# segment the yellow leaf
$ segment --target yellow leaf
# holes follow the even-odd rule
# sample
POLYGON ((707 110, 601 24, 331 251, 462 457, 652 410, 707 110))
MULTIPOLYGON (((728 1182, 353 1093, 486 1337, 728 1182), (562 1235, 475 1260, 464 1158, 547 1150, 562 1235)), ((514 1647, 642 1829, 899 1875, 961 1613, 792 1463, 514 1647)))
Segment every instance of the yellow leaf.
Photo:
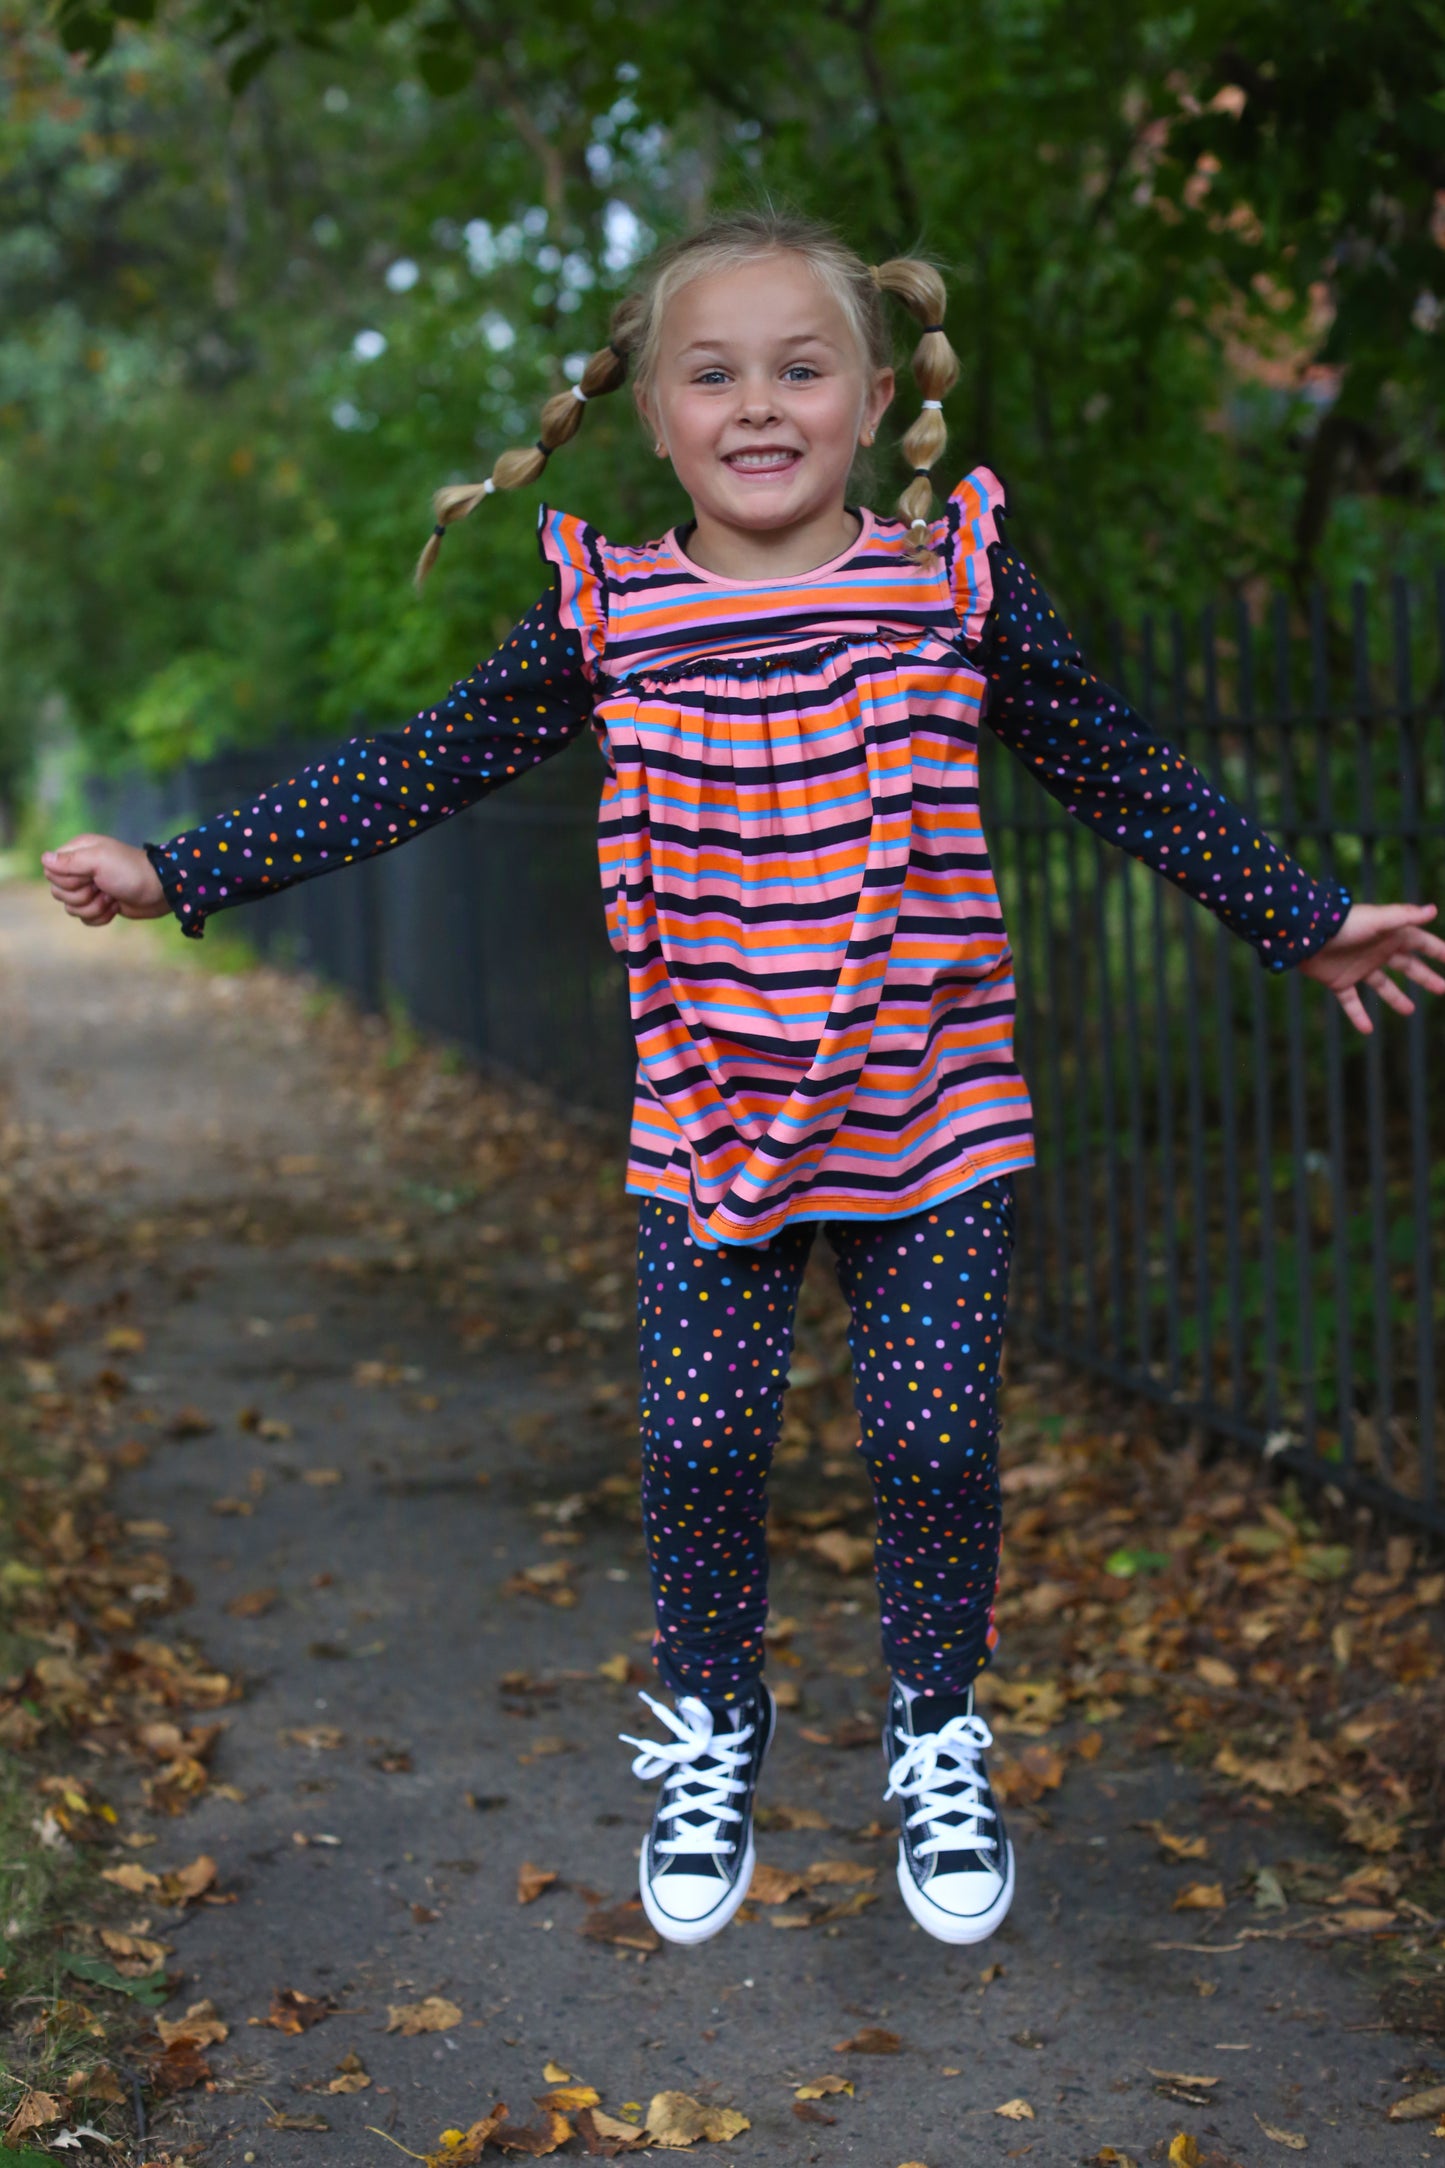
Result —
POLYGON ((1200 2156, 1197 2144, 1191 2135, 1180 2132, 1171 2142, 1168 2155, 1169 2168, 1200 2168, 1200 2156))
POLYGON ((679 2091, 664 2091, 653 2096, 646 2114, 645 2125, 649 2143, 667 2149, 682 2149, 702 2139, 714 2142, 724 2142, 751 2128, 750 2120, 736 2111, 714 2107, 679 2091))
POLYGON ((338 2074, 329 2081, 326 2090, 332 2094, 349 2094, 369 2088, 373 2081, 355 2052, 351 2051, 344 2056, 337 2067, 338 2074))
POLYGON ((1196 1882, 1187 1885, 1177 1893, 1172 1906, 1173 1910, 1187 1910, 1196 1909, 1209 1910, 1224 1909, 1226 1902, 1221 1884, 1196 1882))
POLYGON ((544 2066, 543 2074, 544 2080, 550 2084, 563 2084, 570 2081, 572 2074, 554 2061, 549 2060, 544 2066))
POLYGON ((583 2084, 570 2084, 555 2088, 543 2096, 537 2096, 539 2106, 565 2113, 575 2112, 585 2108, 595 2108, 600 2104, 601 2096, 594 2087, 583 2084))
POLYGON ((199 2047, 222 2042, 228 2037, 229 2028, 218 2016, 213 2002, 208 1999, 191 2005, 183 2018, 169 2020, 158 2015, 155 2020, 156 2032, 167 2047, 176 2038, 189 2038, 199 2047))
POLYGON ((415 2004, 389 2005, 387 2030, 407 2037, 450 2030, 462 2022, 463 2011, 453 2002, 440 1996, 432 1995, 415 2004))
POLYGON ((854 2082, 835 2074, 828 2074, 795 2088, 795 2098, 802 2101, 810 2101, 838 2094, 854 2095, 855 2089, 854 2082))
POLYGON ((518 1871, 517 1892, 517 1902, 521 1905, 530 1905, 555 1884, 558 1878, 558 1871, 540 1868, 530 1861, 524 1861, 518 1871))
POLYGON ((1011 2120, 1035 2120, 1035 2112, 1029 2103, 1021 2098, 1013 2098, 995 2109, 995 2114, 1011 2120))
POLYGON ((625 1654, 617 1654, 599 1663, 597 1667, 598 1674, 615 1683, 622 1684, 628 1683, 629 1660, 625 1654))

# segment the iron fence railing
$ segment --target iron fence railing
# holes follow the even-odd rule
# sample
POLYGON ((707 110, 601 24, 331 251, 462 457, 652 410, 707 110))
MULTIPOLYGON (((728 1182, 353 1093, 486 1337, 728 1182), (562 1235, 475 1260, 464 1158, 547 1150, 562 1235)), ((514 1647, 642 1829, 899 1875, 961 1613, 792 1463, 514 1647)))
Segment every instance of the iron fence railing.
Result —
MULTIPOLYGON (((984 811, 1017 964, 1019 1052, 1037 1104, 1041 1168, 1022 1183, 1013 1314, 1033 1342, 1359 1499, 1445 1533, 1436 1462, 1445 1295, 1439 1257, 1445 1178, 1431 1072, 1439 1075, 1445 1006, 1422 1003, 1406 1023, 1367 998, 1379 1029, 1362 1040, 1322 990, 1294 974, 1268 975, 1219 924, 1066 817, 991 739, 981 761, 984 811)), ((394 996, 418 1024, 619 1123, 630 1105, 633 1059, 622 972, 604 937, 593 835, 600 768, 588 739, 414 847, 286 893, 246 916, 243 928, 269 956, 322 972, 372 1008, 394 996)), ((1107 637, 1095 657, 1141 712, 1308 865, 1336 873, 1360 900, 1445 897, 1445 572, 1426 597, 1401 579, 1383 591, 1354 588, 1340 613, 1320 593, 1301 616, 1279 602, 1107 637)), ((233 805, 306 755, 275 748, 206 764, 163 786, 98 785, 95 816, 134 837, 169 834, 206 809, 233 805)))

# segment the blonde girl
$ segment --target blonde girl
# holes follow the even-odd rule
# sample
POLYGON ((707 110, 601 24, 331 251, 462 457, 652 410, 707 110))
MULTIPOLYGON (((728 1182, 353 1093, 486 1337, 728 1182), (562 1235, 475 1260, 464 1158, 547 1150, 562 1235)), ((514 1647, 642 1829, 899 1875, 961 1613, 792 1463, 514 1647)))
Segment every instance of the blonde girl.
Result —
POLYGON ((448 530, 493 492, 534 483, 595 401, 629 381, 657 457, 670 460, 693 516, 654 541, 616 543, 575 514, 542 505, 538 533, 549 585, 495 653, 402 728, 355 740, 255 800, 156 846, 83 836, 44 860, 53 893, 87 925, 172 912, 195 937, 211 914, 410 840, 591 730, 601 757, 600 864, 609 936, 627 968, 638 1061, 627 1187, 639 1199, 638 1300, 643 1506, 666 1702, 644 1695, 666 1738, 628 1741, 656 1797, 639 1864, 647 1916, 670 1941, 702 1942, 734 1916, 753 1870, 753 1795, 777 1716, 762 1674, 767 1593, 764 1487, 781 1417, 799 1281, 820 1222, 848 1303, 860 1448, 875 1486, 881 1630, 892 1681, 883 1732, 889 1796, 900 1801, 899 1893, 915 1920, 945 1943, 983 1940, 1010 1908, 1015 1862, 986 1768, 990 1731, 973 1706, 973 1681, 992 1656, 999 1535, 996 1390, 1013 1226, 1012 1177, 1033 1160, 1028 1093, 1013 1056, 1013 968, 978 808, 977 735, 984 720, 1076 818, 1174 881, 1254 946, 1265 966, 1319 978, 1363 1031, 1362 984, 1408 1013, 1400 976, 1439 994, 1432 907, 1364 906, 1296 864, 1094 676, 1003 531, 1005 491, 987 467, 973 467, 937 508, 930 474, 945 449, 944 401, 957 376, 939 273, 914 258, 867 266, 826 226, 765 210, 713 219, 645 264, 576 386, 548 400, 534 445, 504 452, 485 481, 441 490, 417 577, 429 574, 448 530), (901 440, 908 485, 887 517, 849 502, 850 471, 893 401, 891 306, 913 318, 920 409, 901 440))

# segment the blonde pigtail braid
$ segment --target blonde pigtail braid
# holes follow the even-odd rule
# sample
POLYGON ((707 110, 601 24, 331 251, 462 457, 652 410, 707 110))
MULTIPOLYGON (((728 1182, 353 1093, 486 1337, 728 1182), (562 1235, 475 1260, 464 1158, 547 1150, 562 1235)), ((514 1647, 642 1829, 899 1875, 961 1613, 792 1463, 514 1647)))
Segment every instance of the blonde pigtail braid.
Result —
POLYGON ((917 259, 899 258, 869 268, 869 275, 880 290, 897 296, 924 329, 912 358, 913 371, 923 397, 922 411, 902 438, 901 449, 913 475, 898 501, 897 511, 909 524, 908 552, 914 561, 933 571, 937 562, 926 540, 934 497, 929 471, 945 449, 947 432, 941 408, 943 399, 956 383, 960 372, 959 361, 942 327, 948 293, 936 268, 917 259))
POLYGON ((496 461, 490 475, 480 483, 444 486, 433 497, 435 524, 415 566, 414 583, 419 591, 436 562, 447 527, 466 517, 494 491, 519 488, 540 479, 551 453, 577 434, 587 401, 620 388, 627 378, 629 355, 637 335, 640 306, 630 295, 614 311, 607 344, 589 355, 579 383, 550 397, 541 410, 539 438, 529 447, 505 450, 496 461))

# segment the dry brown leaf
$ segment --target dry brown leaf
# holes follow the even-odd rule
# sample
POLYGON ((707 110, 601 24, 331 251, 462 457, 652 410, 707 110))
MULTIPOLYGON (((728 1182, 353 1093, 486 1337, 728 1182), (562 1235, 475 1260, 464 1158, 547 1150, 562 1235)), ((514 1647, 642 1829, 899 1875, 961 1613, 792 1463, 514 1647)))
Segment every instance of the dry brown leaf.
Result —
POLYGON ((1201 1860, 1208 1857, 1208 1838, 1201 1834, 1187 1835, 1169 1831, 1161 1821, 1156 1819, 1139 1823, 1133 1826, 1152 1834, 1160 1848, 1168 1857, 1179 1860, 1201 1860))
POLYGON ((163 1902, 173 1904, 183 1904, 195 1901, 212 1888, 217 1878, 217 1863, 210 1856, 202 1854, 185 1866, 166 1872, 161 1876, 158 1893, 163 1902))
POLYGON ((27 2088, 9 2121, 4 2132, 4 2143, 10 2147, 18 2147, 19 2141, 28 2134, 60 2119, 64 2111, 62 2105, 47 2092, 27 2088))
POLYGON ((293 2131, 329 2131, 331 2127, 326 2118, 314 2113, 293 2114, 282 2110, 272 2110, 266 2119, 266 2127, 278 2130, 293 2131))
POLYGON ((1171 1910, 1223 1910, 1226 1903, 1222 1884, 1195 1882, 1184 1886, 1176 1895, 1171 1910))
POLYGON ((535 2096, 537 2105, 566 2114, 571 2114, 586 2108, 594 2108, 600 2105, 601 2096, 595 2088, 584 2084, 565 2084, 557 2087, 542 2096, 535 2096))
POLYGON ((850 2052, 866 2054, 892 2054, 901 2052, 903 2043, 899 2035, 887 2029, 875 2027, 863 2027, 854 2035, 834 2045, 834 2052, 850 2052))
POLYGON ((103 1927, 100 1931, 101 1939, 105 1947, 128 1977, 135 1977, 139 1968, 151 1969, 162 1963, 172 1946, 157 1939, 103 1927), (134 1968, 126 1973, 127 1966, 134 1968))
POLYGON ((256 1589, 237 1595, 224 1606, 229 1615, 244 1619, 258 1618, 270 1611, 279 1599, 279 1591, 274 1585, 256 1589))
POLYGON ((518 1870, 517 1889, 517 1902, 521 1905, 529 1905, 534 1902, 558 1881, 558 1871, 542 1868, 529 1861, 524 1861, 518 1870))
POLYGON ((1233 1665, 1216 1657, 1206 1655, 1198 1658, 1194 1667, 1195 1673, 1204 1683, 1220 1688, 1233 1688, 1239 1685, 1239 1674, 1233 1665))
POLYGON ((373 2082, 363 2065, 360 2058, 353 2050, 345 2054, 336 2068, 337 2074, 328 2083, 326 2089, 328 2093, 341 2095, 355 2093, 369 2088, 373 2082))
POLYGON ((289 2035, 301 2035, 328 2017, 336 2007, 330 1997, 313 1998, 302 1991, 291 1989, 279 1989, 274 1992, 265 2024, 289 2035))
POLYGON ((534 2157, 542 2157, 556 2151, 573 2136, 572 2126, 564 2116, 554 2111, 544 2109, 540 2123, 518 2126, 509 2121, 500 2123, 491 2132, 488 2143, 501 2150, 534 2157))
POLYGON ((1273 2142, 1295 2151, 1307 2150, 1308 2142, 1304 2134, 1290 2131, 1268 2125, 1255 2113, 1254 2119, 1265 2136, 1273 2142))
POLYGON ((844 1577, 860 1574, 870 1567, 874 1554, 874 1541, 872 1537, 850 1535, 842 1529, 832 1528, 807 1538, 805 1547, 815 1556, 835 1567, 844 1577))
POLYGON ((229 2035, 229 2028, 219 2017, 213 2001, 207 1999, 191 2004, 184 2017, 172 2020, 157 2015, 154 2022, 158 2036, 167 2047, 175 2040, 181 2038, 189 2039, 199 2048, 224 2041, 229 2035))
POLYGON ((661 1939, 646 1919, 639 1901, 634 1899, 612 1908, 595 1908, 590 1910, 581 1924, 580 1931, 584 1937, 650 1955, 662 1949, 661 1939))
POLYGON ((1146 2066, 1150 2075, 1162 2082, 1172 2085, 1206 2091, 1218 2085, 1218 2076, 1181 2073, 1146 2066))
POLYGON ((837 2118, 824 2112, 811 2104, 794 2100, 792 2108, 793 2116, 802 2121, 817 2125, 836 2126, 837 2118))
POLYGON ((1359 1932, 1379 1932, 1394 1926, 1399 1918, 1395 1911, 1374 1907, 1347 1907, 1335 1913, 1335 1922, 1341 1929, 1359 1932))
POLYGON ((395 2032, 407 2037, 453 2029, 462 2022, 463 2014, 459 2006, 444 1997, 431 1995, 416 2003, 388 2006, 387 2033, 395 2032))
POLYGON ((1436 2085, 1402 2098, 1389 2106, 1386 2112, 1388 2120, 1407 2121, 1422 2120, 1445 2114, 1445 2085, 1436 2085))
POLYGON ((724 2142, 751 2128, 750 2120, 739 2112, 706 2104, 680 2091, 663 2091, 653 2096, 646 2113, 645 2126, 648 2143, 667 2149, 681 2149, 701 2140, 724 2142))
POLYGON ((829 1904, 813 1915, 812 1925, 824 1925, 856 1916, 879 1901, 877 1893, 869 1890, 856 1890, 847 1896, 829 1904))
POLYGON ((878 1870, 858 1862, 842 1860, 823 1860, 812 1863, 806 1870, 806 1881, 810 1887, 849 1885, 870 1882, 876 1879, 878 1870))
POLYGON ((1053 1748, 1038 1743, 1029 1745, 1019 1756, 1001 1755, 996 1758, 991 1773, 993 1787, 1005 1804, 1030 1804, 1061 1784, 1065 1767, 1062 1755, 1053 1748))
POLYGON ((1014 2098, 1000 2105, 993 2111, 996 2115, 1012 2120, 1035 2120, 1035 2112, 1030 2104, 1022 2098, 1014 2098))
POLYGON ((761 1831, 827 1831, 831 1825, 823 1814, 814 1808, 785 1805, 778 1805, 758 1809, 755 1814, 755 1824, 761 1831))
POLYGON ((1090 2160, 1089 2168, 1138 2168, 1138 2164, 1133 2157, 1109 2145, 1103 2145, 1090 2160))
POLYGON ((810 2101, 838 2094, 854 2095, 855 2089, 854 2081, 835 2074, 827 2074, 795 2088, 795 2098, 802 2101, 810 2101))
POLYGON ((585 2151, 591 2157, 614 2158, 621 2154, 637 2150, 645 2143, 645 2133, 640 2125, 609 2116, 600 2109, 585 2109, 578 2112, 575 2128, 585 2151))
POLYGON ((140 1895, 159 1889, 161 1878, 136 1862, 124 1862, 118 1867, 101 1870, 101 1878, 133 1895, 140 1895))
POLYGON ((781 1869, 759 1861, 754 1869, 747 1895, 752 1902, 767 1905, 785 1904, 792 1897, 805 1893, 809 1886, 808 1879, 804 1874, 781 1869))
POLYGON ((191 2089, 211 2081, 212 2071, 200 2047, 187 2036, 183 2035, 165 2046, 162 2053, 149 2059, 147 2069, 152 2086, 162 2095, 191 2089))
POLYGON ((337 1751, 346 1744, 346 1733, 337 1726, 324 1724, 313 1724, 286 1729, 281 1735, 284 1741, 316 1751, 337 1751))

